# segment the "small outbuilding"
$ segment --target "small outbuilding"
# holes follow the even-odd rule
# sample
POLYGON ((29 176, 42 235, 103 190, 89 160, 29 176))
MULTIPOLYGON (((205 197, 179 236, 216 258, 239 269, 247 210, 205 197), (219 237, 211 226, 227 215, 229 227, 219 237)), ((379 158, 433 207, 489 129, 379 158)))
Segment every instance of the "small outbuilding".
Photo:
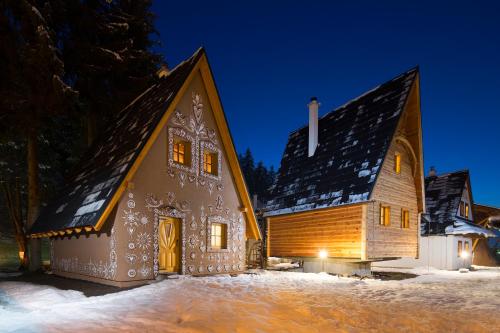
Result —
POLYGON ((425 180, 425 190, 427 213, 422 219, 419 255, 417 259, 406 259, 377 263, 377 266, 408 268, 421 267, 431 267, 439 269, 454 270, 462 268, 468 268, 472 265, 475 254, 473 250, 474 243, 481 239, 495 236, 492 232, 474 223, 473 202, 469 171, 465 170, 437 175, 433 167, 425 180))

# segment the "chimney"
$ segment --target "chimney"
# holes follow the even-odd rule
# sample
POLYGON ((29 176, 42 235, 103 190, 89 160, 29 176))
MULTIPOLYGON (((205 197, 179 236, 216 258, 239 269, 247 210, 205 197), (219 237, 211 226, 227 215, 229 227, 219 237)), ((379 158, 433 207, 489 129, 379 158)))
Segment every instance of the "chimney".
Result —
POLYGON ((319 104, 316 97, 311 97, 310 102, 308 105, 309 109, 309 130, 308 153, 308 157, 313 156, 317 147, 318 143, 318 114, 319 104))
POLYGON ((162 64, 159 69, 158 69, 156 73, 157 77, 161 79, 162 78, 168 75, 170 71, 169 70, 167 65, 166 64, 162 64))
POLYGON ((430 177, 435 177, 437 175, 436 170, 434 166, 431 166, 429 170, 428 175, 430 177))

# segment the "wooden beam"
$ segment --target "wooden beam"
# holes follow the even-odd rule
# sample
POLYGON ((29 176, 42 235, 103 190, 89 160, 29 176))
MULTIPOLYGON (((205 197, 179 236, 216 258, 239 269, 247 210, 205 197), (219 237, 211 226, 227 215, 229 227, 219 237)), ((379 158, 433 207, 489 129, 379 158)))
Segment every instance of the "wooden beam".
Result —
POLYGON ((361 228, 361 260, 367 260, 367 205, 363 205, 362 207, 361 228))
POLYGON ((411 144, 405 137, 401 136, 397 136, 395 139, 396 142, 399 142, 405 146, 406 148, 410 153, 412 157, 413 165, 413 177, 415 177, 418 170, 418 162, 417 157, 413 148, 411 145, 411 144))

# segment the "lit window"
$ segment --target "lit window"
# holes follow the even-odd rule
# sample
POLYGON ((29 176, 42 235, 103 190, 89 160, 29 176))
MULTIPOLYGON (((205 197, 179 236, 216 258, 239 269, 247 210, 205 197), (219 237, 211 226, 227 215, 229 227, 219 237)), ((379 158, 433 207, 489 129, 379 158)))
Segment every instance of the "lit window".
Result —
POLYGON ((465 201, 461 201, 460 203, 459 210, 459 216, 463 217, 468 218, 469 212, 469 205, 465 201))
POLYGON ((204 153, 203 164, 203 168, 204 172, 214 175, 217 175, 218 171, 217 170, 217 154, 209 151, 205 151, 204 153))
POLYGON ((409 210, 403 209, 402 208, 401 219, 401 227, 404 228, 410 228, 410 215, 409 210))
POLYGON ((174 140, 173 151, 173 161, 179 164, 188 165, 190 164, 189 157, 190 146, 190 142, 180 140, 176 140, 175 142, 174 140))
POLYGON ((380 225, 389 226, 390 224, 390 207, 388 206, 382 206, 381 204, 380 211, 380 225))
POLYGON ((226 224, 220 223, 212 223, 211 226, 211 247, 214 249, 226 249, 227 247, 227 228, 226 224))
POLYGON ((398 153, 395 154, 394 167, 394 171, 398 174, 402 173, 401 172, 401 155, 398 153))
POLYGON ((465 252, 469 252, 470 248, 469 246, 469 242, 467 241, 465 241, 464 246, 464 250, 465 252))
POLYGON ((462 241, 458 241, 458 250, 457 248, 458 252, 458 256, 459 258, 462 254, 462 241))

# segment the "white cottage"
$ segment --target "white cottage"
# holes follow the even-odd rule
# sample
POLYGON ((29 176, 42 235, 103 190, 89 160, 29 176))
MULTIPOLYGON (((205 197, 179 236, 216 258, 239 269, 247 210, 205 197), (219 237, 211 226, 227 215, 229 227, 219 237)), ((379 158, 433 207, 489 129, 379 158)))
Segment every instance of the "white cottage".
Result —
POLYGON ((414 259, 408 258, 377 263, 373 266, 384 267, 411 268, 420 267, 433 267, 438 269, 455 270, 461 268, 468 268, 472 265, 473 257, 473 244, 475 240, 488 237, 495 237, 491 231, 474 224, 474 216, 472 211, 473 200, 470 182, 469 171, 465 170, 438 175, 432 167, 429 175, 425 179, 426 208, 428 213, 422 218, 418 257, 414 259))
POLYGON ((181 274, 198 275, 242 272, 246 267, 246 239, 260 239, 260 235, 246 187, 205 52, 201 49, 170 72, 161 71, 157 81, 134 101, 117 115, 78 166, 77 170, 59 194, 43 211, 31 230, 31 237, 48 237, 51 244, 51 268, 54 274, 123 287, 146 283, 161 274, 181 274))

